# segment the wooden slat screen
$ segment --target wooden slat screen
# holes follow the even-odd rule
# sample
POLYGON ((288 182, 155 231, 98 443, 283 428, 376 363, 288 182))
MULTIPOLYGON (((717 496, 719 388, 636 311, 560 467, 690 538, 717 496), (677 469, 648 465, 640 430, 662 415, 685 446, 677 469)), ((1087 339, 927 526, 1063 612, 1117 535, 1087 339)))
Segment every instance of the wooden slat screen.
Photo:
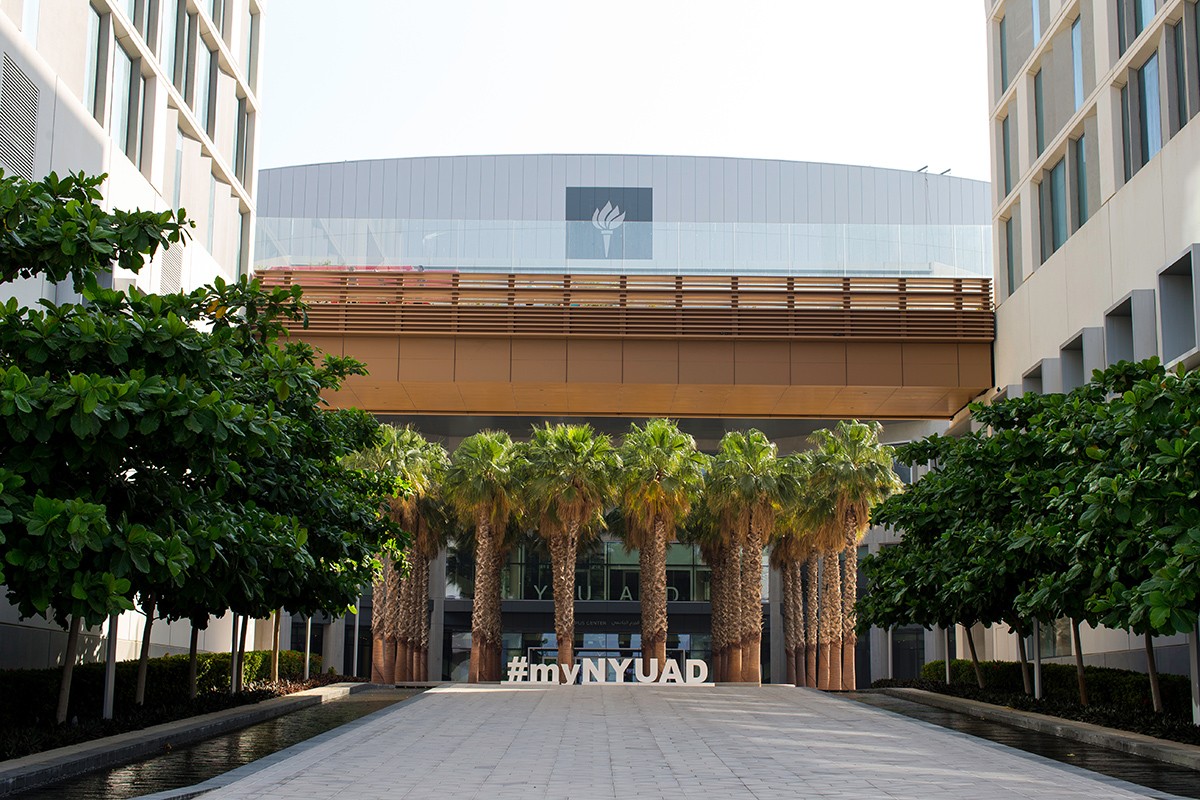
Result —
POLYGON ((303 286, 313 333, 497 336, 577 336, 581 337, 924 340, 991 341, 994 337, 991 280, 978 278, 925 278, 621 275, 568 275, 412 272, 367 272, 277 268, 257 273, 266 286, 303 286))

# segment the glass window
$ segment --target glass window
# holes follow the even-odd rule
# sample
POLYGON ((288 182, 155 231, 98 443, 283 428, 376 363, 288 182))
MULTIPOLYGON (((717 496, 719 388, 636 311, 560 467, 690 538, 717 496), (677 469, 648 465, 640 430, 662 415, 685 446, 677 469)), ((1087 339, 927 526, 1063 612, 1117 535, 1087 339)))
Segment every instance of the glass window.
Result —
POLYGON ((1036 145, 1036 151, 1039 156, 1045 149, 1044 97, 1043 78, 1043 74, 1040 69, 1034 77, 1035 113, 1036 145))
POLYGON ((1033 34, 1033 42, 1035 48, 1041 40, 1042 34, 1040 7, 1040 0, 1031 0, 1031 14, 1033 34))
POLYGON ((1074 153, 1074 168, 1075 176, 1074 187, 1075 191, 1076 217, 1074 221, 1076 229, 1080 227, 1089 219, 1090 213, 1088 205, 1088 184, 1086 162, 1086 136, 1082 135, 1073 143, 1074 153))
POLYGON ((1051 170, 1050 174, 1051 230, 1051 252, 1057 251, 1066 241, 1068 234, 1067 216, 1066 167, 1065 159, 1061 159, 1051 170))
MULTIPOLYGON (((1018 284, 1016 268, 1017 264, 1014 249, 1014 241, 1013 220, 1010 218, 1004 221, 1005 253, 1007 272, 1007 287, 1009 297, 1013 294, 1018 284)), ((911 479, 904 482, 911 482, 911 479)))
POLYGON ((217 181, 215 175, 210 175, 210 195, 208 207, 208 222, 206 234, 206 248, 211 255, 213 255, 215 227, 215 223, 217 188, 217 181))
POLYGON ((40 14, 40 0, 24 0, 22 11, 22 33, 27 40, 32 46, 36 47, 38 34, 40 14))
POLYGON ((1007 90, 1009 83, 1009 67, 1008 54, 1007 31, 1007 22, 1006 18, 1001 18, 999 25, 999 31, 998 35, 999 41, 1001 82, 1002 92, 1007 90))
POLYGON ((1141 163, 1145 164, 1158 153, 1162 145, 1162 132, 1161 105, 1159 91, 1159 74, 1157 54, 1151 56, 1138 72, 1138 88, 1140 105, 1141 149, 1141 163))
POLYGON ((1013 184, 1012 179, 1011 133, 1010 127, 1011 115, 1003 120, 1001 124, 1002 128, 1001 134, 1002 138, 1003 170, 1005 196, 1011 193, 1013 184))
POLYGON ((1130 99, 1130 87, 1126 86, 1121 89, 1122 136, 1124 160, 1124 178, 1127 182, 1132 176, 1134 169, 1134 155, 1133 150, 1130 99))
POLYGON ((1135 30, 1137 34, 1140 34, 1155 15, 1156 11, 1156 0, 1135 0, 1135 30))
POLYGON ((196 83, 193 106, 193 110, 202 129, 207 132, 211 132, 210 119, 210 92, 212 76, 212 52, 202 42, 197 48, 196 71, 195 79, 196 83))
POLYGON ((99 120, 102 113, 101 107, 100 76, 104 74, 106 65, 102 64, 105 53, 101 46, 102 18, 94 7, 89 7, 90 13, 88 24, 88 55, 85 82, 85 102, 94 117, 99 120))
POLYGON ((176 145, 175 150, 175 167, 173 193, 173 201, 172 208, 179 209, 181 205, 181 196, 182 180, 183 160, 184 138, 182 131, 177 129, 176 145))
POLYGON ((234 148, 235 173, 238 179, 244 184, 245 178, 248 127, 247 102, 245 97, 238 97, 237 122, 234 130, 235 135, 234 148))
POLYGON ((128 142, 130 131, 131 86, 133 70, 132 61, 122 47, 115 47, 114 52, 114 59, 112 93, 112 104, 110 120, 110 134, 119 147, 124 151, 128 142))
POLYGON ((1082 44, 1081 18, 1077 18, 1072 25, 1071 32, 1075 107, 1076 111, 1083 105, 1084 99, 1083 59, 1082 44))
POLYGON ((162 0, 161 6, 162 22, 162 31, 159 39, 158 54, 165 73, 173 83, 177 82, 176 72, 179 24, 179 7, 178 0, 162 0))
POLYGON ((1174 46, 1175 86, 1174 118, 1176 130, 1183 127, 1189 119, 1189 110, 1186 62, 1187 57, 1185 43, 1184 23, 1181 21, 1174 26, 1172 38, 1174 46))
POLYGON ((196 73, 190 67, 196 56, 198 37, 197 15, 189 13, 187 23, 187 30, 183 35, 184 42, 182 62, 176 72, 176 85, 189 101, 194 97, 196 86, 196 73))

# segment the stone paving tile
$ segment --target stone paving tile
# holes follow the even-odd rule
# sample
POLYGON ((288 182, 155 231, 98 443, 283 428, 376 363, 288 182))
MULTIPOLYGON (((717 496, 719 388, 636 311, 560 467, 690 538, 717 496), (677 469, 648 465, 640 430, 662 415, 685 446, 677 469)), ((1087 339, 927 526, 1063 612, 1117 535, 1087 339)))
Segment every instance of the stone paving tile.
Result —
POLYGON ((779 800, 797 798, 888 798, 924 800, 947 798, 1035 798, 1042 800, 1160 797, 1167 795, 818 692, 780 687, 607 686, 523 687, 442 686, 347 733, 326 740, 204 796, 208 800, 275 797, 314 800, 458 798, 604 800, 619 798, 702 798, 706 800, 779 800))

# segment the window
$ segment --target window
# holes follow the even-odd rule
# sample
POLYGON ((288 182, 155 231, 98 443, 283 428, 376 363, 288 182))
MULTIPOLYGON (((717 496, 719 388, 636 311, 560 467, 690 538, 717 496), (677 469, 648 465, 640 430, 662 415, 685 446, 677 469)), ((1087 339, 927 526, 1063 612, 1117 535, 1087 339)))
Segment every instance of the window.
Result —
POLYGON ((1046 174, 1039 189, 1041 205, 1042 229, 1042 258, 1043 262, 1064 244, 1068 236, 1066 158, 1059 160, 1046 174))
POLYGON ((1172 106, 1172 134, 1184 126, 1190 118, 1189 109, 1187 75, 1187 56, 1185 42, 1184 24, 1182 21, 1173 26, 1172 31, 1173 57, 1175 70, 1174 81, 1174 96, 1172 106))
POLYGON ((196 81, 194 63, 197 58, 197 45, 199 41, 197 18, 197 14, 189 14, 187 18, 187 29, 183 34, 182 64, 177 65, 175 85, 189 102, 194 98, 196 81))
POLYGON ((130 122, 131 86, 133 71, 132 61, 122 47, 115 47, 114 52, 112 95, 112 106, 109 131, 114 141, 125 151, 130 133, 130 122))
POLYGON ((1017 263, 1015 249, 1014 220, 1010 218, 1004 221, 1004 237, 1007 283, 1007 294, 1011 297, 1019 283, 1017 273, 1017 263))
POLYGON ((1000 64, 1001 90, 1002 93, 1008 89, 1009 83, 1009 68, 1007 34, 1007 18, 1000 18, 998 36, 999 42, 1000 64))
POLYGON ((1151 56, 1138 72, 1138 90, 1140 110, 1140 138, 1141 164, 1145 164, 1158 153, 1162 145, 1162 130, 1161 105, 1159 91, 1159 79, 1158 58, 1156 54, 1151 56))
POLYGON ((210 174, 210 195, 208 207, 208 224, 206 234, 206 248, 210 255, 213 255, 214 241, 217 186, 217 180, 215 176, 210 174))
POLYGON ((178 85, 178 55, 180 40, 180 25, 179 0, 162 0, 161 8, 162 20, 162 31, 159 38, 158 52, 164 71, 173 84, 178 85))
POLYGON ((211 134, 211 92, 213 64, 213 54, 202 41, 197 48, 197 54, 195 74, 195 89, 193 109, 201 129, 211 134))
POLYGON ((103 81, 102 77, 107 70, 107 37, 102 37, 104 30, 104 21, 94 7, 89 7, 88 34, 88 56, 85 81, 85 103, 96 120, 102 120, 103 81))
POLYGON ((235 129, 234 154, 234 167, 237 178, 245 185, 246 179, 246 166, 248 145, 249 123, 247 108, 247 101, 245 97, 238 97, 237 123, 235 129))
POLYGON ((1031 13, 1033 36, 1033 44, 1036 48, 1042 37, 1042 30, 1040 8, 1040 0, 1031 0, 1031 13))
POLYGON ((1011 137, 1010 125, 1011 115, 1003 120, 1001 124, 1002 151, 1003 159, 1004 194, 1006 196, 1011 193, 1013 184, 1012 179, 1011 137))
POLYGON ((1045 149, 1044 97, 1043 78, 1043 73, 1040 69, 1034 76, 1035 114, 1036 151, 1039 156, 1045 149))
POLYGON ((149 40, 148 33, 150 29, 150 11, 147 0, 123 0, 122 9, 135 30, 141 35, 144 40, 149 40))
POLYGON ((1155 15, 1156 11, 1156 0, 1116 0, 1119 51, 1122 55, 1155 15))
POLYGON ((1088 205, 1088 188, 1086 162, 1086 135, 1082 135, 1072 143, 1073 149, 1075 210, 1074 226, 1077 230, 1089 219, 1090 213, 1088 205))
POLYGON ((177 129, 174 166, 174 179, 172 208, 179 209, 181 205, 182 178, 183 164, 184 137, 182 131, 177 129))
POLYGON ((1135 30, 1136 34, 1140 34, 1146 27, 1149 22, 1156 14, 1156 0, 1134 0, 1135 4, 1135 30))
POLYGON ((40 0, 24 0, 22 11, 22 22, 21 27, 22 33, 26 39, 32 46, 36 47, 38 35, 40 16, 40 0))
POLYGON ((1077 18, 1072 25, 1071 32, 1075 109, 1077 110, 1083 105, 1084 99, 1083 59, 1082 42, 1081 18, 1077 18))

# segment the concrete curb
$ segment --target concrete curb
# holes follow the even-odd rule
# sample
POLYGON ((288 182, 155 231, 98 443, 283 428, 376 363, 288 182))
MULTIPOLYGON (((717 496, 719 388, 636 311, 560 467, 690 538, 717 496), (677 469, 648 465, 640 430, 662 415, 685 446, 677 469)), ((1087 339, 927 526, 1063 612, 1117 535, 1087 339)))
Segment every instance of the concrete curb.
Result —
POLYGON ((887 688, 874 690, 879 693, 991 721, 1031 730, 1200 771, 1200 747, 1149 736, 1031 712, 1021 711, 978 701, 909 688, 887 688))
POLYGON ((193 743, 220 734, 279 717, 291 712, 373 688, 369 683, 339 683, 267 700, 251 705, 226 709, 78 744, 46 751, 16 759, 0 762, 0 797, 41 786, 98 769, 115 766, 159 754, 166 749, 193 743))

